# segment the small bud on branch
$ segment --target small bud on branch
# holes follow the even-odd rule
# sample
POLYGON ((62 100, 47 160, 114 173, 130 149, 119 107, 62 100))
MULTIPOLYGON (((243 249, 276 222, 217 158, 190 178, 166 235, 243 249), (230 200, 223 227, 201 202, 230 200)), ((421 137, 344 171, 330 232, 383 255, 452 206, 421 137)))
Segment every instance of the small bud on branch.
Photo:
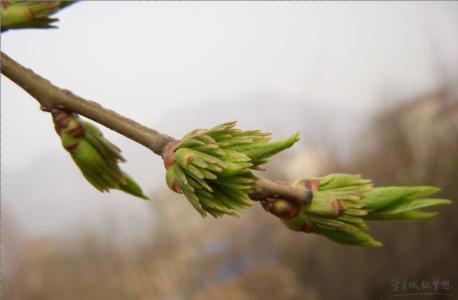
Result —
POLYGON ((88 122, 80 120, 77 115, 60 109, 52 109, 52 115, 56 131, 61 139, 62 145, 70 154, 72 158, 81 171, 85 178, 98 190, 102 192, 106 192, 110 189, 118 189, 130 194, 144 199, 148 199, 143 193, 138 184, 126 173, 121 170, 118 165, 119 162, 125 162, 118 148, 106 139, 98 128, 92 124, 88 122))
POLYGON ((48 28, 57 28, 54 24, 59 19, 49 17, 61 9, 76 2, 77 1, 58 1, 16 0, 1 0, 0 12, 1 28, 2 32, 12 29, 22 29, 39 28, 43 29, 48 28))

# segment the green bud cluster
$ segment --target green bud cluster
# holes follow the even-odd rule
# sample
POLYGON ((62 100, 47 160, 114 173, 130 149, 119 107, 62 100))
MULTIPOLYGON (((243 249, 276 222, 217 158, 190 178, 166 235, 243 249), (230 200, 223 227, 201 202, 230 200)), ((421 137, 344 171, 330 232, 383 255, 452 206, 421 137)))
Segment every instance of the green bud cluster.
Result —
POLYGON ((35 0, 31 1, 23 0, 1 0, 0 15, 2 31, 10 29, 37 28, 53 28, 57 27, 52 24, 59 19, 48 17, 64 7, 74 3, 76 1, 39 1, 35 0))
POLYGON ((368 233, 369 229, 365 221, 370 220, 417 220, 430 218, 436 215, 436 212, 425 212, 418 209, 449 204, 450 200, 445 199, 429 198, 429 196, 439 191, 438 188, 427 186, 401 187, 380 187, 374 188, 370 180, 362 179, 359 175, 341 174, 332 174, 324 177, 301 180, 290 185, 294 187, 311 189, 313 193, 313 199, 310 204, 304 204, 300 205, 289 202, 283 199, 270 199, 263 202, 264 208, 280 218, 287 227, 295 231, 311 232, 323 235, 339 243, 373 247, 381 247, 381 243, 377 241, 368 233))
POLYGON ((90 123, 82 120, 75 114, 60 109, 56 109, 52 111, 53 120, 56 131, 60 137, 63 146, 70 154, 72 158, 81 171, 85 178, 98 190, 102 192, 107 192, 111 189, 118 189, 130 194, 144 199, 148 199, 143 193, 138 184, 126 173, 121 170, 118 165, 119 162, 125 162, 125 160, 121 155, 119 149, 105 138, 97 127, 90 123))
POLYGON ((228 122, 209 129, 197 129, 185 135, 182 139, 165 157, 167 184, 173 191, 184 194, 196 210, 204 217, 208 213, 214 217, 218 217, 226 214, 231 215, 237 215, 237 212, 251 205, 252 202, 248 195, 251 192, 256 179, 252 172, 254 170, 261 170, 260 165, 266 163, 269 157, 291 146, 300 139, 297 133, 282 141, 270 142, 270 133, 263 133, 258 130, 244 131, 234 128, 237 122, 228 122))

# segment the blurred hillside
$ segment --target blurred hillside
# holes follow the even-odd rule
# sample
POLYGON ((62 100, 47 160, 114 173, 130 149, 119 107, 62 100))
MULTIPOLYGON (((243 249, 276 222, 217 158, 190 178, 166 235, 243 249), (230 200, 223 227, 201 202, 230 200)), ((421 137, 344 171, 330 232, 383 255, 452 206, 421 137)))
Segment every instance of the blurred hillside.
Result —
MULTIPOLYGON (((42 299, 230 299, 385 299, 395 294, 393 280, 449 280, 454 287, 450 292, 455 295, 458 282, 458 235, 457 204, 442 208, 438 217, 430 221, 378 223, 371 224, 374 236, 385 243, 382 249, 368 249, 338 245, 322 237, 291 232, 256 204, 239 218, 202 219, 185 199, 161 187, 153 193, 148 212, 154 222, 148 225, 143 222, 138 226, 151 226, 140 243, 131 241, 135 232, 118 231, 116 225, 105 237, 89 229, 71 233, 65 238, 23 238, 20 229, 10 217, 4 221, 2 244, 3 252, 3 296, 8 300, 42 299)), ((291 155, 276 159, 269 165, 268 177, 293 179, 299 176, 317 176, 332 172, 353 172, 371 178, 379 185, 433 184, 442 187, 441 197, 458 200, 458 97, 454 85, 446 85, 439 90, 401 102, 407 103, 378 114, 364 133, 355 138, 346 158, 334 154, 339 152, 339 144, 327 141, 319 142, 319 128, 301 128, 301 123, 284 120, 301 132, 310 132, 304 142, 291 155)), ((431 295, 421 299, 454 299, 449 295, 431 295)))

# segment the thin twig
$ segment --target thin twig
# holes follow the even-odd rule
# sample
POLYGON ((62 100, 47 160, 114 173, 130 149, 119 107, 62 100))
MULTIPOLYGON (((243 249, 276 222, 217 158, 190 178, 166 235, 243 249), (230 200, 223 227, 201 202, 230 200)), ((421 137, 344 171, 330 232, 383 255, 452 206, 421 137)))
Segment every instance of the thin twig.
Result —
POLYGON ((285 184, 283 184, 263 178, 258 178, 254 190, 250 195, 250 198, 256 201, 266 200, 270 198, 282 198, 298 204, 309 204, 313 198, 313 194, 310 190, 306 189, 300 189, 291 187, 285 184))
MULTIPOLYGON (((59 88, 46 79, 17 63, 6 54, 1 51, 1 73, 7 77, 27 92, 40 103, 42 110, 49 112, 57 108, 64 109, 86 117, 111 129, 143 145, 164 158, 164 154, 166 149, 178 141, 174 138, 142 125, 111 110, 105 108, 96 102, 88 100, 74 94, 68 90, 59 88)), ((299 189, 291 187, 263 178, 258 178, 255 185, 253 193, 249 196, 255 201, 259 201, 271 198, 282 198, 297 203, 309 203, 312 198, 312 193, 306 189, 299 189)))
POLYGON ((175 140, 171 137, 157 131, 144 126, 113 111, 105 108, 93 101, 87 100, 74 94, 67 90, 55 86, 51 82, 16 62, 3 52, 1 52, 1 72, 11 80, 26 91, 41 104, 41 108, 46 111, 50 111, 54 108, 62 108, 73 112, 88 118, 109 128, 145 146, 158 155, 162 155, 164 148, 169 142, 175 140))

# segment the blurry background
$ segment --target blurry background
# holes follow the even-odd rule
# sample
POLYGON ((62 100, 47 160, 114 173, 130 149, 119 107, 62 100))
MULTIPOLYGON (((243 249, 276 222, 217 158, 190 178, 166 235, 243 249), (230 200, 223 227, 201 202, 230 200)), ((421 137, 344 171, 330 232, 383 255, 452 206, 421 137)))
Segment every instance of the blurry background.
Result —
MULTIPOLYGON (((298 130, 303 138, 294 148, 270 161, 266 177, 289 180, 335 172, 357 172, 381 185, 431 184, 442 187, 441 197, 458 199, 458 3, 448 2, 379 3, 217 2, 81 2, 59 13, 59 30, 8 31, 1 36, 2 51, 57 84, 156 129, 178 137, 195 128, 206 128, 229 120, 238 120, 240 129, 262 128, 278 139, 298 130)), ((396 293, 393 281, 447 280, 453 286, 451 293, 457 296, 458 274, 458 205, 444 207, 437 218, 425 222, 371 224, 372 234, 386 245, 381 249, 368 249, 339 245, 318 236, 293 233, 256 204, 238 219, 227 216, 220 220, 202 219, 185 199, 166 189, 162 161, 150 151, 109 130, 104 130, 105 135, 122 149, 128 163, 123 167, 140 183, 152 201, 146 202, 118 192, 100 194, 84 180, 54 133, 50 116, 40 111, 37 102, 2 75, 1 82, 1 173, 2 292, 5 299, 216 299, 385 299, 396 293)), ((421 298, 447 299, 454 296, 438 294, 421 298)))

